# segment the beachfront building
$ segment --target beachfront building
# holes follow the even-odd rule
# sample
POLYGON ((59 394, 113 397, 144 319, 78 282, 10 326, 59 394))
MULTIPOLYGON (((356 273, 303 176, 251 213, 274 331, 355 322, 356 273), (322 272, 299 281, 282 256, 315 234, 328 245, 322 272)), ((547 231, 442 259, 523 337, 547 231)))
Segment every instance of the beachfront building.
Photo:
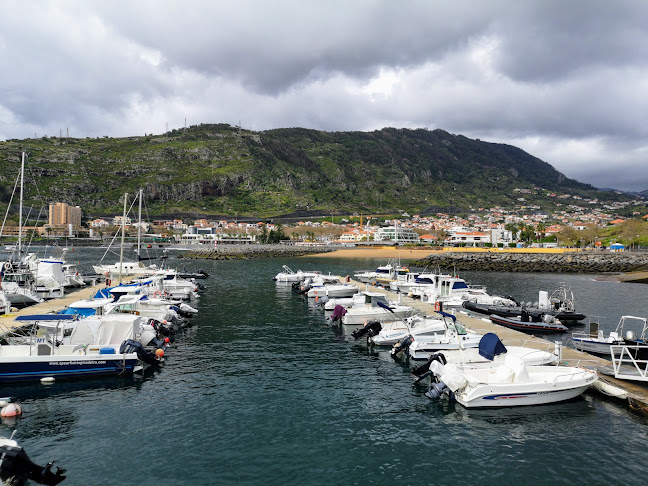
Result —
POLYGON ((410 244, 419 244, 419 234, 409 228, 398 226, 387 226, 389 227, 380 228, 374 233, 374 241, 391 241, 395 243, 410 244))

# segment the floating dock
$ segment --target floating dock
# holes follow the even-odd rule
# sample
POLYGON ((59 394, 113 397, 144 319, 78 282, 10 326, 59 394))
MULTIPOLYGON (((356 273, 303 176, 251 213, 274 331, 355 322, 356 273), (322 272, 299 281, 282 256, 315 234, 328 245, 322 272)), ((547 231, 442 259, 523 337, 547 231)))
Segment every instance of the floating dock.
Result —
MULTIPOLYGON (((612 369, 612 361, 562 345, 562 362, 566 362, 571 366, 579 366, 597 370, 602 387, 593 389, 604 395, 610 397, 612 393, 618 390, 625 392, 624 396, 610 398, 621 403, 625 401, 629 409, 640 414, 648 416, 648 388, 640 382, 620 380, 599 371, 606 368, 612 369)), ((497 334, 505 345, 523 345, 527 347, 549 351, 553 351, 555 343, 532 335, 494 324, 486 317, 476 316, 462 309, 455 314, 464 326, 474 331, 482 333, 492 332, 497 334)), ((409 297, 402 293, 393 292, 377 286, 367 286, 359 281, 350 281, 363 290, 367 287, 370 290, 386 293, 388 299, 401 302, 416 309, 422 313, 430 315, 434 313, 434 304, 409 297)))
POLYGON ((4 334, 18 328, 25 326, 24 322, 14 320, 19 316, 55 313, 65 308, 74 302, 84 299, 94 297, 99 289, 105 288, 104 283, 92 286, 83 288, 68 294, 61 298, 48 300, 41 303, 26 307, 14 312, 8 314, 0 315, 0 334, 4 334))

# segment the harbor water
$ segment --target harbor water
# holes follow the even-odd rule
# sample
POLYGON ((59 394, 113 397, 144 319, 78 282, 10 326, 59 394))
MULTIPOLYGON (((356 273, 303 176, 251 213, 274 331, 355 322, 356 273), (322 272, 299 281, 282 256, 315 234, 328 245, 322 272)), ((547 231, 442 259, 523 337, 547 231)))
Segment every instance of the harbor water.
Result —
MULTIPOLYGON (((205 269, 209 274, 192 326, 177 338, 162 369, 135 376, 40 384, 4 385, 1 395, 13 395, 23 402, 24 416, 14 424, 0 424, 4 437, 16 430, 16 439, 36 463, 54 459, 69 472, 65 485, 305 485, 437 484, 488 485, 627 484, 640 482, 648 461, 646 420, 617 403, 590 393, 566 404, 491 410, 468 410, 447 401, 433 402, 424 397, 425 387, 413 387, 408 367, 392 360, 387 351, 377 352, 328 326, 322 313, 287 287, 277 286, 271 279, 283 266, 351 276, 354 270, 374 268, 385 261, 324 258, 301 258, 240 261, 194 261, 170 259, 169 263, 192 270, 205 269)), ((464 271, 460 276, 475 284, 484 284, 494 293, 536 302, 538 290, 554 291, 562 281, 574 291, 578 311, 602 317, 601 326, 613 330, 621 315, 648 316, 645 285, 596 281, 593 275, 522 274, 464 271)), ((101 258, 101 250, 82 249, 68 259, 89 262, 101 258)))

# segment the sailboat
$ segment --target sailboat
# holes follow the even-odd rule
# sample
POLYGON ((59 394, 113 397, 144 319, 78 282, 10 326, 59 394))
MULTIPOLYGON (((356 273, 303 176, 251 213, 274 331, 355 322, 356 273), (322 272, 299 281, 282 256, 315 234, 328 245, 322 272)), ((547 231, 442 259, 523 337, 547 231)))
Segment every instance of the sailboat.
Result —
MULTIPOLYGON (((124 200, 124 206, 121 229, 121 238, 120 259, 117 263, 110 265, 101 263, 93 266, 96 273, 102 275, 111 280, 117 277, 120 283, 123 276, 148 276, 154 274, 159 268, 155 265, 148 266, 142 263, 139 253, 140 247, 141 216, 142 202, 142 191, 140 188, 139 195, 139 220, 137 249, 138 261, 123 261, 123 255, 125 236, 125 226, 127 210, 128 193, 125 193, 124 200)), ((102 259, 107 255, 108 249, 102 259)))
POLYGON ((18 241, 16 249, 17 261, 12 261, 13 254, 8 261, 1 264, 0 274, 1 279, 0 288, 4 293, 6 298, 13 306, 22 307, 38 303, 43 301, 36 291, 36 282, 34 276, 27 267, 20 262, 20 258, 22 253, 22 224, 24 181, 25 151, 22 155, 20 179, 19 225, 19 230, 18 241))

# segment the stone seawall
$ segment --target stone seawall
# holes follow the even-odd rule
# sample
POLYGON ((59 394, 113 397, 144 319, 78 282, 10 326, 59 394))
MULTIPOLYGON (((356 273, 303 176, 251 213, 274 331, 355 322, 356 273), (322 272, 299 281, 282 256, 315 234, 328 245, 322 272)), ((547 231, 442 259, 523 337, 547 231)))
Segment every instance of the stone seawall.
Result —
POLYGON ((455 268, 459 270, 501 271, 518 272, 590 273, 627 272, 648 269, 648 254, 642 253, 574 253, 551 254, 537 253, 504 253, 488 252, 482 253, 444 252, 430 255, 409 265, 419 267, 428 267, 455 268))
POLYGON ((280 245, 218 245, 217 247, 203 248, 179 254, 177 258, 200 259, 225 260, 239 260, 282 257, 294 257, 320 253, 324 253, 334 251, 330 248, 314 247, 299 247, 280 245))

